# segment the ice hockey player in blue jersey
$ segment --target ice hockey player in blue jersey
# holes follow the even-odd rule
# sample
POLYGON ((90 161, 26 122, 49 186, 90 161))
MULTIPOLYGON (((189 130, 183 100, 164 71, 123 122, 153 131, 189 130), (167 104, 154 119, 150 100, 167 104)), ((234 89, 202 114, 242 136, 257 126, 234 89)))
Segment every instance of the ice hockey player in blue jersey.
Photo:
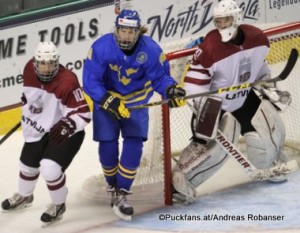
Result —
POLYGON ((93 139, 99 142, 99 158, 108 186, 108 190, 112 195, 112 206, 114 213, 123 219, 130 220, 134 212, 133 208, 128 202, 126 196, 130 194, 130 190, 140 163, 142 154, 143 142, 147 140, 149 115, 147 108, 128 110, 129 107, 143 104, 148 102, 154 91, 171 100, 169 102, 169 107, 179 107, 184 105, 186 101, 175 97, 185 96, 185 90, 176 83, 169 73, 169 64, 159 45, 148 36, 144 35, 148 29, 141 25, 141 20, 137 11, 123 9, 116 18, 114 33, 107 33, 95 41, 89 51, 83 70, 83 88, 93 101, 94 105, 93 116, 93 139), (118 140, 121 132, 123 139, 122 153, 119 154, 118 140))

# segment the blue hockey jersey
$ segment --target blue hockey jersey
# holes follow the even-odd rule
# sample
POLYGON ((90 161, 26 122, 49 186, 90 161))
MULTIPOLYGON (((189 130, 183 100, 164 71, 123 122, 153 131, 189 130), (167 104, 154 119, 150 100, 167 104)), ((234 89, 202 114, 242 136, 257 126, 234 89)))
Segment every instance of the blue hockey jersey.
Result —
POLYGON ((96 108, 106 91, 123 100, 127 107, 143 104, 148 102, 154 90, 166 98, 166 87, 176 83, 169 73, 169 64, 164 55, 161 49, 155 41, 148 36, 142 35, 137 42, 133 53, 128 56, 121 50, 115 40, 113 33, 109 33, 96 40, 90 49, 83 70, 83 85, 84 91, 93 99, 96 108))

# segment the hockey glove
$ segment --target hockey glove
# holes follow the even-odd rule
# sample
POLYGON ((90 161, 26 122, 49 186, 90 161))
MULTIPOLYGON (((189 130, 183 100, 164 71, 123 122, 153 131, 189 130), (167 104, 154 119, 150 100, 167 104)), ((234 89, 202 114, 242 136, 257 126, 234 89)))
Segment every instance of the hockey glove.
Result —
POLYGON ((70 118, 66 117, 62 117, 50 130, 49 137, 49 141, 54 144, 61 144, 68 139, 68 137, 72 136, 74 133, 76 129, 76 123, 70 118))
POLYGON ((282 91, 278 90, 276 87, 270 87, 266 88, 262 87, 260 91, 265 99, 267 99, 276 107, 278 111, 283 112, 285 111, 290 104, 292 100, 291 94, 287 91, 282 91))
POLYGON ((169 107, 181 107, 185 105, 186 104, 186 100, 181 98, 176 98, 179 97, 184 97, 186 94, 186 92, 181 86, 177 84, 176 86, 175 84, 170 86, 169 86, 166 91, 167 95, 167 98, 170 99, 168 103, 169 107))
POLYGON ((115 114, 113 115, 117 117, 117 119, 125 118, 129 118, 130 116, 130 112, 125 106, 123 102, 117 97, 115 97, 109 93, 106 93, 100 102, 100 106, 105 110, 109 112, 115 114))

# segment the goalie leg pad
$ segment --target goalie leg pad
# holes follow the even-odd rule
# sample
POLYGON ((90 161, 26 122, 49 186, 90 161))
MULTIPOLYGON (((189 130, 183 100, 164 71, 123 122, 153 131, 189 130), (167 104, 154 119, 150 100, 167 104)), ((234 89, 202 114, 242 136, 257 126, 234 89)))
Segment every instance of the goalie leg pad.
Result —
POLYGON ((267 168, 271 167, 272 163, 275 159, 275 153, 271 154, 267 154, 266 142, 260 137, 258 133, 253 131, 254 132, 249 132, 244 135, 247 146, 247 152, 248 158, 250 161, 256 168, 261 169, 267 168))
POLYGON ((244 135, 247 145, 247 152, 249 160, 251 161, 256 168, 261 169, 269 168, 274 165, 282 154, 283 147, 285 136, 285 129, 284 124, 278 113, 274 107, 270 102, 263 99, 258 109, 251 122, 256 131, 257 132, 249 132, 244 135))
MULTIPOLYGON (((218 171, 227 160, 228 157, 226 153, 222 148, 217 142, 213 140, 206 145, 200 144, 196 142, 192 142, 183 150, 179 160, 175 166, 173 170, 173 186, 175 190, 182 194, 191 196, 195 196, 197 194, 191 195, 192 191, 193 190, 211 177, 214 173, 218 171)), ((225 113, 222 118, 220 125, 220 129, 234 144, 238 143, 240 132, 240 125, 233 116, 229 113, 225 113)))
POLYGON ((178 193, 176 197, 176 193, 174 194, 175 198, 183 202, 192 203, 196 201, 196 192, 194 188, 191 184, 187 179, 184 173, 179 172, 181 171, 174 170, 172 175, 173 185, 173 186, 178 193))

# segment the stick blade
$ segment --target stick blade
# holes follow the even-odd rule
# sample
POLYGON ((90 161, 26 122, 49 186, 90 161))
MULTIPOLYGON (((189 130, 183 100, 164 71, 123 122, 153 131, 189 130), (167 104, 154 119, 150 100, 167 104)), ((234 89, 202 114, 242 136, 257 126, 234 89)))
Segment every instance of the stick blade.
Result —
POLYGON ((293 48, 290 53, 287 63, 284 69, 283 70, 278 76, 281 80, 285 80, 289 75, 290 73, 293 69, 297 61, 298 57, 298 50, 294 48, 293 48))

